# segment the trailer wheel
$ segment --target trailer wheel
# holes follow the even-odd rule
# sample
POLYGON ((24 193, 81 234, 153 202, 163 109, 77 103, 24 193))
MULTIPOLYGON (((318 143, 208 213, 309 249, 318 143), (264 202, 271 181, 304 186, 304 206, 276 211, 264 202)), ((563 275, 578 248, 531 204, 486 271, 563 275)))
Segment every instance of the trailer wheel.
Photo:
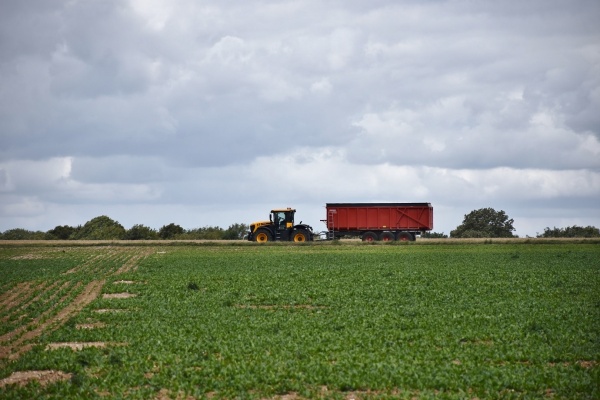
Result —
POLYGON ((401 241, 414 241, 414 237, 411 233, 407 232, 400 232, 398 235, 398 240, 401 241))
POLYGON ((373 242, 377 240, 377 235, 373 232, 372 232, 368 231, 370 232, 365 232, 362 236, 362 241, 365 242, 373 242))
POLYGON ((295 230, 292 236, 294 242, 304 242, 308 241, 309 235, 307 231, 305 230, 297 230, 296 232, 295 230))
POLYGON ((394 241, 395 239, 395 237, 393 233, 391 232, 382 232, 380 236, 380 240, 386 242, 394 241))
POLYGON ((255 241, 259 243, 265 243, 271 241, 272 241, 272 236, 270 232, 268 230, 264 229, 258 229, 255 235, 255 241))

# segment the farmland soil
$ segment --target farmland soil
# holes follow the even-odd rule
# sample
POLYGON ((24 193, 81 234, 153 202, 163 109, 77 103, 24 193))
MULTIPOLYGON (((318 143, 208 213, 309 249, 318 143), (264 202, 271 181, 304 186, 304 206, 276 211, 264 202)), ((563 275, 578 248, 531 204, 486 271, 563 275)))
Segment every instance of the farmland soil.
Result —
POLYGON ((7 378, 0 380, 0 388, 10 385, 24 386, 33 381, 37 381, 42 386, 59 381, 70 380, 73 374, 52 370, 47 370, 45 371, 21 371, 15 372, 7 378))
POLYGON ((59 343, 51 343, 47 345, 46 350, 54 350, 64 348, 68 348, 75 351, 79 351, 88 348, 104 348, 108 346, 125 346, 125 343, 117 343, 95 342, 63 342, 59 343))
POLYGON ((105 294, 101 297, 104 299, 123 299, 130 298, 138 296, 137 295, 133 293, 129 293, 125 292, 126 293, 115 293, 105 294))

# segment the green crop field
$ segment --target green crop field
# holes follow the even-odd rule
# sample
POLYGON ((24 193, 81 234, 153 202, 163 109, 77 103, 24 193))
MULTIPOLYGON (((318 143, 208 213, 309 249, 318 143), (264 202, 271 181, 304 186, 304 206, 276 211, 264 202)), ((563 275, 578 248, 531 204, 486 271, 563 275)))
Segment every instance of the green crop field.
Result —
POLYGON ((189 399, 200 398, 310 399, 315 398, 356 399, 378 398, 517 399, 599 399, 600 395, 600 247, 597 243, 538 243, 534 241, 519 243, 474 243, 456 242, 393 244, 320 243, 296 245, 257 245, 252 243, 173 245, 145 243, 141 245, 0 245, 0 399, 85 398, 189 399))

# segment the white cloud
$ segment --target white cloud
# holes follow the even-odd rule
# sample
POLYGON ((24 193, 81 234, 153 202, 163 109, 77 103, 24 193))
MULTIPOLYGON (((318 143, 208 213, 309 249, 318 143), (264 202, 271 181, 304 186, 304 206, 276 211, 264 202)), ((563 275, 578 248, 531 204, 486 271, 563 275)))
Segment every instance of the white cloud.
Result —
POLYGON ((328 95, 332 92, 333 88, 333 86, 329 78, 322 78, 312 83, 310 87, 310 91, 317 94, 328 95))
MULTIPOLYGON (((108 160, 107 164, 99 160, 78 160, 71 157, 65 157, 41 161, 12 161, 0 164, 0 171, 3 171, 4 179, 7 183, 4 187, 6 205, 4 217, 9 216, 12 210, 26 210, 43 212, 45 202, 74 203, 88 202, 103 203, 147 202, 154 200, 160 196, 160 190, 150 184, 133 182, 126 183, 133 177, 124 178, 117 176, 122 173, 131 174, 130 168, 136 163, 119 158, 108 160), (82 168, 89 170, 83 173, 78 170, 82 168), (82 177, 84 181, 77 179, 82 177)), ((135 173, 137 181, 144 171, 140 170, 135 173)))
POLYGON ((369 164, 387 162, 399 165, 424 165, 455 168, 489 168, 507 166, 514 166, 518 168, 564 168, 571 169, 600 167, 598 152, 600 142, 596 136, 588 134, 579 134, 566 127, 560 114, 542 109, 531 115, 529 122, 520 129, 508 129, 496 123, 498 115, 493 114, 492 110, 482 112, 474 119, 467 101, 458 97, 437 100, 419 109, 403 109, 396 107, 375 113, 369 111, 354 123, 363 132, 352 140, 348 149, 350 159, 369 164))
POLYGON ((160 31, 164 29, 167 23, 172 16, 173 10, 173 2, 160 0, 130 0, 131 7, 145 22, 148 27, 154 30, 160 31))
POLYGON ((244 40, 238 37, 232 36, 224 36, 208 50, 207 57, 208 61, 215 61, 220 64, 227 66, 243 67, 243 64, 249 62, 252 57, 252 53, 246 45, 244 40))

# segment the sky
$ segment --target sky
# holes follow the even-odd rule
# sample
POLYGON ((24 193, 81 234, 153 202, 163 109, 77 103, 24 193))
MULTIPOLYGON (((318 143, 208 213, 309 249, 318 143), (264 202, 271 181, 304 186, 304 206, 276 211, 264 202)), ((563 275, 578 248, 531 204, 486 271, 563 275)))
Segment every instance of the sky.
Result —
POLYGON ((103 214, 129 228, 137 223, 157 229, 173 222, 186 229, 265 220, 271 208, 292 207, 297 209, 296 219, 324 231, 325 203, 358 202, 430 202, 434 208, 434 232, 450 233, 473 210, 489 207, 507 212, 519 236, 535 236, 547 227, 600 226, 600 24, 599 0, 377 0, 211 1, 189 0, 3 0, 0 4, 0 231, 16 228, 46 231, 60 225, 77 226, 103 214))

